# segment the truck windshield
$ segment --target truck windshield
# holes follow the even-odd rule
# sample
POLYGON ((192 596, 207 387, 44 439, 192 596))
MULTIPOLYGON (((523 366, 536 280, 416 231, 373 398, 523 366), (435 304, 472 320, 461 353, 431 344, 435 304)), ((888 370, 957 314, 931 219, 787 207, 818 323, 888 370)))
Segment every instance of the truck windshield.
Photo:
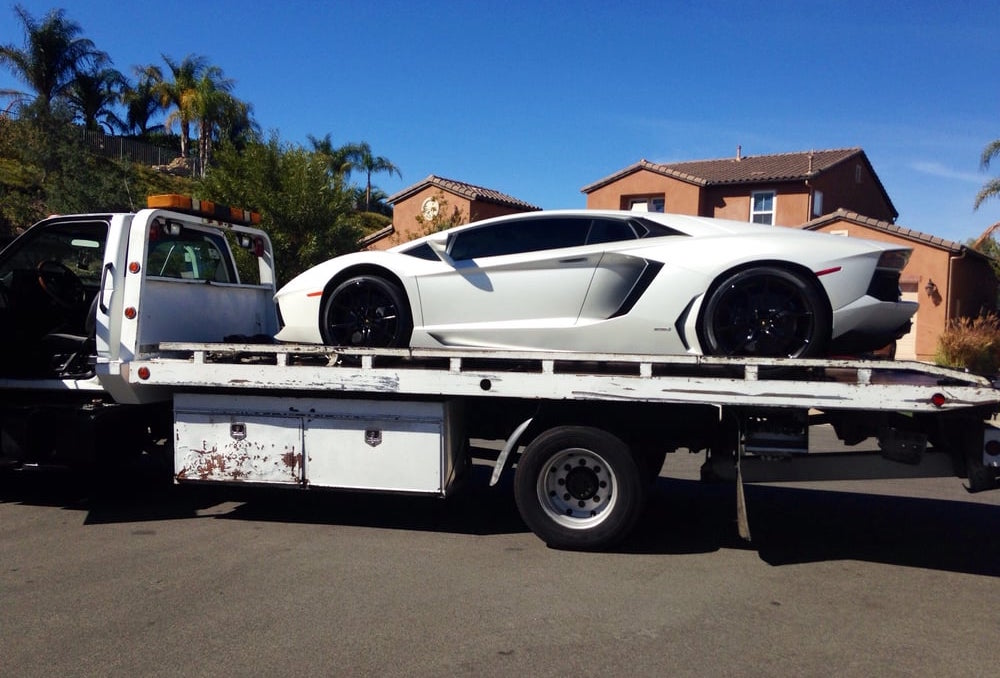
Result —
POLYGON ((87 356, 94 332, 94 302, 97 298, 109 225, 104 219, 79 219, 51 220, 36 224, 0 253, 0 325, 4 330, 0 335, 0 374, 7 376, 62 376, 85 373, 89 369, 87 356))

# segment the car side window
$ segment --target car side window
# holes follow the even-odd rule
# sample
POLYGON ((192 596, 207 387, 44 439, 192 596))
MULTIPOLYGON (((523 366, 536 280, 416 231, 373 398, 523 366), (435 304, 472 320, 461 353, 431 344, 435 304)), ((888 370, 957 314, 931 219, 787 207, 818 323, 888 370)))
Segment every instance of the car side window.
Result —
POLYGON ((625 241, 637 239, 637 235, 634 229, 626 222, 621 220, 597 218, 592 220, 592 222, 587 240, 587 244, 594 244, 612 242, 625 241))
POLYGON ((571 217, 550 217, 521 219, 465 230, 454 236, 448 252, 452 260, 464 260, 578 246, 586 244, 591 219, 587 218, 571 217))

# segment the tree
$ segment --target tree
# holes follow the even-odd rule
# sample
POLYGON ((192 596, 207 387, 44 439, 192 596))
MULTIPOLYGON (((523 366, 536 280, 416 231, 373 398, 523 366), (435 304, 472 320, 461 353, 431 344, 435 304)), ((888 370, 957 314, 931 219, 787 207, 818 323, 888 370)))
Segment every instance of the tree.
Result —
POLYGON ((261 213, 263 227, 267 229, 274 245, 276 266, 279 274, 286 280, 312 266, 334 256, 356 250, 361 231, 352 209, 350 193, 331 181, 328 172, 328 157, 321 153, 281 143, 275 132, 267 142, 251 141, 240 151, 226 141, 216 153, 215 161, 199 184, 202 196, 221 203, 249 207, 261 213))
POLYGON ((150 126, 150 120, 162 107, 156 92, 156 84, 162 77, 162 73, 154 66, 137 66, 133 68, 136 78, 135 86, 126 82, 121 93, 121 100, 125 107, 125 113, 124 130, 128 133, 136 133, 141 136, 145 136, 154 128, 150 126))
POLYGON ((348 158, 352 169, 362 169, 366 174, 365 211, 370 211, 372 192, 371 176, 373 173, 384 172, 402 177, 399 168, 383 156, 373 156, 371 147, 366 141, 352 146, 348 158))
MULTIPOLYGON (((987 199, 1000 197, 1000 178, 993 178, 987 182, 979 192, 976 197, 974 205, 974 209, 978 209, 981 204, 987 199)), ((991 161, 1000 157, 1000 138, 988 144, 983 151, 980 162, 983 169, 988 169, 991 161)))
POLYGON ((207 57, 190 54, 178 62, 163 53, 162 57, 169 69, 171 79, 166 79, 160 69, 154 66, 149 68, 149 72, 155 79, 154 90, 159 98, 161 106, 165 109, 172 107, 175 109, 164 122, 166 128, 170 129, 175 121, 179 124, 181 155, 187 158, 191 125, 196 116, 195 105, 195 93, 203 73, 208 67, 207 57))
POLYGON ((57 213, 86 213, 129 210, 134 208, 130 191, 140 194, 135 168, 127 164, 96 155, 90 149, 77 128, 60 119, 43 117, 38 119, 0 119, 0 232, 24 228, 48 214, 57 213))
POLYGON ((349 176, 352 169, 351 157, 356 151, 356 146, 352 144, 343 145, 335 148, 332 143, 331 136, 328 132, 321 140, 311 135, 307 137, 312 147, 313 152, 327 158, 328 172, 331 180, 339 184, 343 184, 349 176))
POLYGON ((39 113, 43 115, 48 114, 55 99, 66 95, 78 73, 87 68, 101 66, 109 62, 107 54, 96 49, 91 40, 80 37, 82 30, 79 24, 66 18, 64 9, 52 9, 40 23, 20 5, 16 5, 14 10, 22 25, 24 33, 24 48, 19 48, 11 44, 0 46, 0 63, 6 66, 16 78, 24 83, 31 89, 32 93, 7 91, 8 96, 32 97, 39 113))
POLYGON ((112 133, 117 129, 123 129, 127 126, 118 117, 113 108, 121 99, 121 93, 126 84, 124 76, 115 69, 93 66, 87 71, 80 72, 71 83, 66 95, 71 109, 75 112, 75 117, 81 121, 87 130, 96 130, 102 125, 108 133, 112 133))
POLYGON ((220 122, 225 118, 238 116, 241 104, 230 93, 234 84, 234 80, 224 77, 221 67, 211 66, 204 70, 197 82, 191 98, 191 111, 198 127, 198 146, 200 174, 204 178, 210 159, 214 134, 220 122))

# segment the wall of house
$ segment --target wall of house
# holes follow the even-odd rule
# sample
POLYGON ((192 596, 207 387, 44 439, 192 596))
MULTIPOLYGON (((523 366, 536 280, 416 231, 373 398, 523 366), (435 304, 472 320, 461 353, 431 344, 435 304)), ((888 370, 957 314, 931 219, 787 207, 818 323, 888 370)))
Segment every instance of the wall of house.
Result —
POLYGON ((470 204, 471 216, 469 223, 480 221, 490 218, 527 211, 521 208, 478 201, 475 201, 470 204))
POLYGON ((427 198, 434 197, 440 202, 448 202, 441 207, 451 213, 457 206, 467 220, 470 212, 471 200, 451 193, 445 192, 434 186, 428 186, 413 195, 395 204, 393 211, 393 219, 394 233, 390 236, 374 243, 366 249, 383 250, 419 237, 423 236, 426 226, 418 222, 416 218, 420 215, 423 203, 427 198))
POLYGON ((961 316, 974 317, 985 311, 995 312, 997 307, 997 280, 989 263, 980 257, 967 254, 963 256, 957 256, 953 258, 950 292, 950 314, 953 318, 961 316))
POLYGON ((879 188, 878 180, 869 169, 867 163, 853 157, 829 169, 815 179, 810 181, 812 187, 823 192, 823 214, 828 214, 842 208, 878 220, 893 222, 896 217, 879 188))
POLYGON ((448 192, 434 186, 429 186, 394 205, 393 216, 394 234, 372 244, 367 249, 383 250, 425 235, 426 225, 416 221, 421 214, 423 203, 427 198, 434 197, 441 203, 441 207, 449 216, 457 208, 461 211, 463 224, 486 219, 526 211, 516 207, 478 201, 472 201, 467 198, 448 192))
POLYGON ((745 185, 733 186, 718 186, 707 188, 703 191, 703 198, 700 215, 750 222, 751 196, 754 191, 775 191, 775 225, 793 227, 799 227, 809 220, 809 195, 801 185, 771 185, 749 186, 745 185))
POLYGON ((587 195, 587 209, 629 209, 630 200, 635 197, 664 196, 666 212, 694 215, 699 215, 700 188, 695 185, 658 174, 644 169, 640 169, 618 180, 597 189, 587 195))
POLYGON ((947 324, 947 305, 945 301, 948 290, 949 251, 921 244, 892 234, 851 223, 838 221, 816 230, 831 233, 841 233, 846 231, 848 236, 874 240, 912 249, 912 254, 901 276, 901 286, 904 290, 911 289, 916 291, 919 308, 916 315, 916 335, 913 341, 917 360, 932 362, 940 334, 947 324), (927 294, 926 285, 932 280, 937 290, 936 294, 927 294))

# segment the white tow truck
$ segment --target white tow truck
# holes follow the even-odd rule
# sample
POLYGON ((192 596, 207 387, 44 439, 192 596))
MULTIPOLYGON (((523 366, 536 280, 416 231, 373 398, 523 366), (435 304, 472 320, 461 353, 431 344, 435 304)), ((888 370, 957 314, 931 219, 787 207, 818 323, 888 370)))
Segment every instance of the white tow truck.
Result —
MULTIPOLYGON (((163 455, 176 483, 246 484, 448 496, 468 474, 471 438, 498 441, 491 483, 512 469, 515 500, 524 522, 552 547, 604 549, 629 533, 642 511, 646 495, 670 451, 705 451, 704 479, 735 480, 739 500, 743 481, 765 466, 771 479, 790 472, 798 477, 904 477, 933 474, 966 476, 971 490, 995 489, 1000 471, 1000 432, 987 422, 1000 408, 1000 392, 986 378, 920 363, 871 360, 807 360, 429 349, 358 349, 273 343, 279 324, 273 301, 275 275, 270 242, 252 213, 177 196, 154 196, 148 208, 134 213, 54 216, 34 226, 0 253, 0 464, 8 470, 57 465, 113 469, 139 453, 163 455), (809 452, 809 428, 828 424, 846 445, 877 440, 878 451, 816 455, 809 452)), ((738 501, 741 534, 750 535, 743 500, 738 501)))

